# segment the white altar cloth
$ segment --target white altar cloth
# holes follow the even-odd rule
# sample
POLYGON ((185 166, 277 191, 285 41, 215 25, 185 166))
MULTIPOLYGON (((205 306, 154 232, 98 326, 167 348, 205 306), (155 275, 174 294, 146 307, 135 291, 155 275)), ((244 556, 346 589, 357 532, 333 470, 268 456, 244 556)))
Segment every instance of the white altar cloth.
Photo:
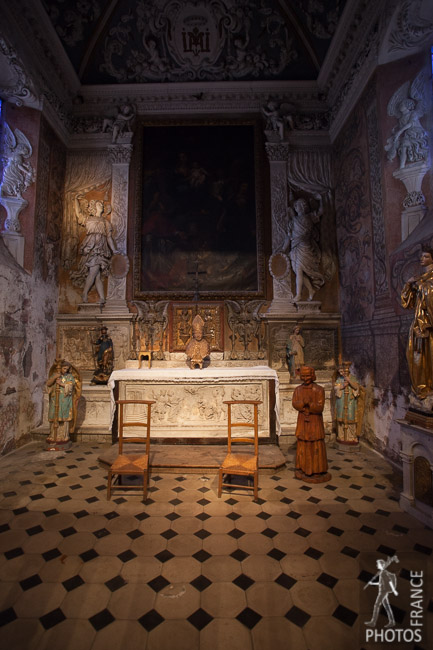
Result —
POLYGON ((202 369, 191 369, 187 367, 164 368, 156 367, 148 369, 128 369, 114 370, 111 375, 108 384, 111 391, 112 408, 111 416, 113 420, 115 410, 114 389, 116 382, 141 382, 147 385, 157 384, 201 384, 206 385, 235 384, 251 380, 259 381, 272 379, 275 383, 275 412, 276 434, 280 436, 279 405, 279 384, 277 372, 267 366, 227 366, 223 367, 210 367, 202 369))

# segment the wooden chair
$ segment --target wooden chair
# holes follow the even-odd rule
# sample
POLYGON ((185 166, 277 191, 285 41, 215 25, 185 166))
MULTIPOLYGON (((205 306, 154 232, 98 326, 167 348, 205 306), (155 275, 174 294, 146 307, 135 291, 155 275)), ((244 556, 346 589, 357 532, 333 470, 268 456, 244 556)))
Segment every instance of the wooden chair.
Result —
POLYGON ((118 456, 112 464, 108 472, 107 491, 107 500, 111 499, 112 483, 113 477, 117 476, 116 489, 125 490, 139 490, 143 489, 143 500, 147 499, 147 489, 149 466, 150 434, 151 412, 151 406, 156 401, 144 400, 116 400, 119 409, 118 420, 118 456), (121 485, 121 476, 126 476, 143 475, 143 487, 140 485, 121 485), (135 413, 128 415, 128 405, 144 405, 148 407, 144 409, 143 420, 138 420, 135 413), (124 446, 132 443, 139 443, 145 445, 145 451, 142 453, 124 453, 124 446), (125 429, 129 427, 145 427, 145 436, 131 435, 125 435, 125 429))
POLYGON ((226 488, 253 489, 254 493, 254 501, 258 500, 258 406, 263 401, 249 400, 233 400, 224 402, 228 407, 228 427, 227 454, 219 469, 218 490, 218 497, 221 497, 222 487, 226 488), (231 410, 233 405, 253 405, 254 411, 254 422, 232 422, 232 412, 231 410), (233 442, 253 445, 253 451, 247 451, 243 449, 239 451, 232 450, 232 429, 236 427, 253 427, 253 437, 234 437, 233 442), (242 485, 223 482, 223 475, 253 476, 253 486, 247 485, 242 485))

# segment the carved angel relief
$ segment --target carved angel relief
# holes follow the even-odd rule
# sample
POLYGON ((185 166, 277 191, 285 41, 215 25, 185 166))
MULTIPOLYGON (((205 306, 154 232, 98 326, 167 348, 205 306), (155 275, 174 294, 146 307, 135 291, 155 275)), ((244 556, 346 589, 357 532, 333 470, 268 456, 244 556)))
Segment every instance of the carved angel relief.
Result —
POLYGON ((427 161, 429 153, 428 138, 427 133, 420 123, 420 118, 425 115, 427 108, 425 93, 425 82, 423 70, 421 71, 412 82, 407 81, 394 93, 388 105, 388 115, 396 118, 399 122, 394 128, 384 148, 387 153, 388 160, 393 161, 397 155, 400 162, 399 168, 403 169, 409 164, 427 161))
POLYGON ((243 300, 236 301, 230 300, 226 300, 228 315, 227 320, 232 333, 230 336, 231 340, 231 348, 230 359, 263 359, 265 355, 262 343, 261 321, 259 313, 264 301, 260 300, 247 301, 243 300), (256 351, 250 350, 250 344, 256 347, 256 351))
POLYGON ((17 127, 14 133, 6 122, 4 128, 4 139, 3 146, 5 166, 1 186, 1 196, 23 199, 22 194, 35 180, 35 171, 28 159, 32 156, 32 147, 27 137, 17 127))
POLYGON ((164 360, 164 336, 168 323, 168 301, 150 301, 146 302, 142 301, 132 301, 136 307, 138 312, 136 338, 137 358, 139 358, 140 351, 155 352, 155 358, 158 360, 164 360))

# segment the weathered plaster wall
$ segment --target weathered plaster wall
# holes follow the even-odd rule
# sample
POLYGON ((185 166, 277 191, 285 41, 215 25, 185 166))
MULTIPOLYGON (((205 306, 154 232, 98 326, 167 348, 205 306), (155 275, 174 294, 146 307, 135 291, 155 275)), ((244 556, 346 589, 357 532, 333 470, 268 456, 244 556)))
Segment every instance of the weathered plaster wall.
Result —
MULTIPOLYGON (((408 328, 414 315, 400 308, 400 292, 405 280, 419 270, 418 260, 422 242, 433 241, 433 217, 429 212, 404 244, 401 240, 401 214, 406 191, 403 183, 392 175, 398 164, 387 160, 384 147, 397 120, 387 115, 387 106, 391 97, 406 80, 413 80, 422 68, 426 70, 427 78, 431 77, 430 63, 427 56, 419 55, 378 68, 334 144, 336 218, 340 274, 343 356, 354 363, 356 373, 367 389, 364 436, 376 448, 399 463, 400 439, 400 428, 396 420, 404 416, 408 403, 410 384, 405 355, 408 328)), ((430 171, 424 179, 422 187, 428 208, 432 206, 432 176, 430 171)), ((432 137, 431 105, 421 122, 432 137)))
MULTIPOLYGON (((55 316, 57 311, 58 289, 57 283, 62 205, 62 192, 64 180, 65 153, 62 145, 39 115, 32 115, 31 124, 39 126, 27 134, 35 151, 39 153, 34 163, 38 180, 31 190, 32 203, 26 194, 29 204, 23 217, 28 225, 22 230, 26 238, 25 269, 17 264, 0 238, 0 303, 2 307, 0 314, 0 411, 0 454, 6 453, 26 441, 29 431, 39 424, 42 417, 43 391, 49 367, 55 356, 55 316)), ((13 126, 10 110, 5 119, 13 126)), ((18 126, 25 132, 26 126, 18 126)))

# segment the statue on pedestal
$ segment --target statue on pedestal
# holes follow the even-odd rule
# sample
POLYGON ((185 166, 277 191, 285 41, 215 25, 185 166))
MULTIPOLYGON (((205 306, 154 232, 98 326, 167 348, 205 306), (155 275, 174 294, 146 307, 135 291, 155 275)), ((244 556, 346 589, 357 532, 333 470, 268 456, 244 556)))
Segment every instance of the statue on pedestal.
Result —
POLYGON ((337 442, 344 444, 353 445, 358 444, 361 429, 364 403, 364 389, 350 372, 351 362, 347 361, 341 364, 338 369, 338 376, 334 384, 335 402, 335 413, 337 424, 337 442))
POLYGON ((304 198, 300 198, 293 203, 293 208, 289 207, 290 218, 288 232, 282 249, 283 253, 287 251, 296 277, 296 295, 293 299, 293 303, 301 301, 304 287, 308 290, 308 301, 313 300, 315 292, 323 286, 325 282, 324 275, 320 269, 321 253, 317 240, 315 229, 323 213, 322 197, 318 193, 319 207, 317 211, 311 210, 308 201, 304 198))
POLYGON ((49 377, 46 383, 46 387, 49 394, 49 402, 48 419, 50 423, 50 434, 47 442, 52 448, 59 444, 64 448, 65 444, 69 442, 69 434, 73 433, 75 426, 78 400, 81 394, 81 389, 82 385, 81 378, 78 372, 68 361, 61 359, 57 359, 50 370, 49 377))
POLYGON ((96 368, 91 383, 94 384, 107 384, 114 367, 114 353, 112 340, 108 335, 108 329, 104 325, 100 330, 100 335, 96 341, 92 341, 92 345, 95 347, 96 357, 95 355, 96 368))
POLYGON ((399 168, 403 169, 409 164, 427 161, 429 156, 429 146, 427 132, 420 123, 420 119, 427 111, 426 88, 427 84, 422 71, 412 82, 406 81, 393 95, 388 105, 388 115, 397 118, 398 123, 394 128, 384 148, 387 153, 388 160, 392 161, 397 155, 399 158, 399 168))
POLYGON ((78 270, 71 273, 71 279, 76 282, 79 286, 84 284, 82 299, 83 303, 88 303, 88 294, 94 284, 98 293, 100 304, 105 304, 105 297, 102 276, 108 274, 110 261, 112 254, 119 254, 112 236, 113 229, 110 222, 104 215, 104 203, 99 200, 90 200, 87 204, 87 214, 83 225, 83 213, 79 201, 84 197, 76 196, 75 201, 75 210, 79 223, 86 227, 86 235, 79 248, 81 258, 78 270))
POLYGON ((186 346, 186 352, 188 363, 191 369, 197 368, 202 369, 204 361, 210 356, 210 347, 208 341, 203 338, 204 330, 204 321, 198 313, 192 321, 192 327, 193 335, 186 346))
POLYGON ((325 440, 325 434, 322 414, 325 402, 325 392, 322 386, 315 383, 316 376, 314 368, 303 365, 300 369, 300 378, 303 383, 294 390, 292 403, 294 408, 298 411, 298 415, 296 431, 297 445, 295 467, 295 478, 312 483, 318 483, 330 480, 331 476, 328 472, 328 467, 325 440))
POLYGON ((286 346, 286 356, 288 364, 288 368, 292 379, 293 378, 299 377, 300 368, 304 363, 304 353, 305 341, 301 334, 301 329, 297 324, 293 329, 286 346))
POLYGON ((414 319, 410 328, 406 352, 413 392, 419 400, 424 400, 428 397, 433 395, 433 248, 423 247, 420 258, 420 262, 423 272, 420 276, 410 278, 403 287, 401 298, 402 307, 415 310, 414 319))

